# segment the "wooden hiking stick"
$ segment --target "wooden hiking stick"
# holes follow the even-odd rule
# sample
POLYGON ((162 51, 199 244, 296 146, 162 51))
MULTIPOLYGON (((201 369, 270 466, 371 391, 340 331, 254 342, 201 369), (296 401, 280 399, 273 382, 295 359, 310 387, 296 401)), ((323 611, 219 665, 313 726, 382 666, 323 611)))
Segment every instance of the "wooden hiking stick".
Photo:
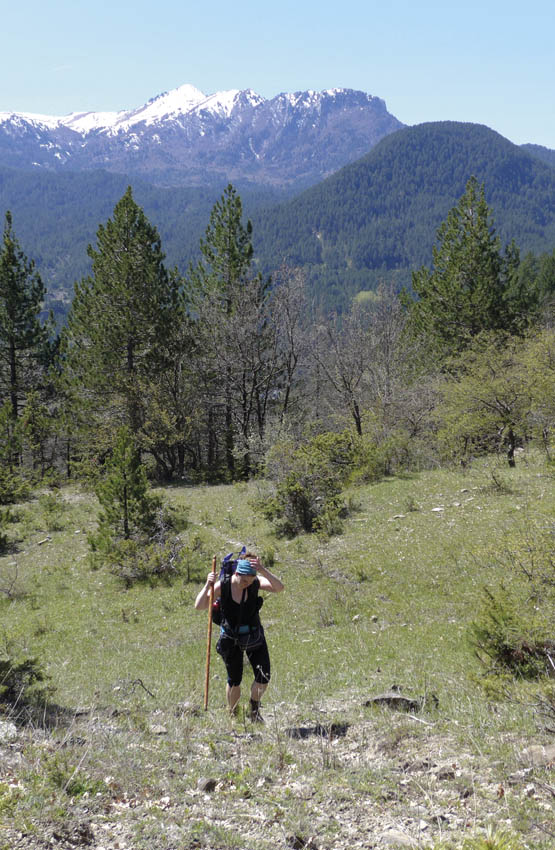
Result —
MULTIPOLYGON (((209 681, 210 658, 211 652, 212 624, 214 593, 214 587, 213 583, 210 587, 209 595, 208 618, 207 644, 205 677, 204 698, 204 710, 207 711, 208 707, 209 681)), ((214 554, 212 562, 212 572, 216 573, 216 557, 214 554)))

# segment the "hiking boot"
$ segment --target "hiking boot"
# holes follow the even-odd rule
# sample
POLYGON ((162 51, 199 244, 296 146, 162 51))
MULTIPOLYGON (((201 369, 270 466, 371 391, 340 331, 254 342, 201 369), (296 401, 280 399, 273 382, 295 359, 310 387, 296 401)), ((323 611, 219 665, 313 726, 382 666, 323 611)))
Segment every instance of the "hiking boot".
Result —
POLYGON ((264 720, 260 713, 260 702, 250 699, 250 703, 249 718, 253 723, 264 723, 264 720))

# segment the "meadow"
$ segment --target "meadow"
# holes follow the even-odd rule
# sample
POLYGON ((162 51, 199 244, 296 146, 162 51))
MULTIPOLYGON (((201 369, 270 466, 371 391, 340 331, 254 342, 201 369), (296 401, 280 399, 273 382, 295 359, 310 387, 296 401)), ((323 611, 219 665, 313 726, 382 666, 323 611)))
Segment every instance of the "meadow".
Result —
MULTIPOLYGON (((292 539, 278 538, 255 505, 264 493, 264 482, 163 489, 166 500, 187 510, 187 567, 170 583, 138 584, 127 590, 109 570, 91 568, 87 533, 95 529, 97 508, 94 497, 77 485, 43 493, 13 509, 9 551, 0 560, 0 610, 4 651, 25 649, 42 662, 53 689, 43 711, 17 720, 17 707, 0 715, 6 731, 0 742, 0 848, 86 847, 126 850, 230 849, 419 847, 433 849, 547 850, 555 846, 553 730, 543 716, 538 682, 501 681, 497 694, 483 684, 484 671, 469 640, 469 628, 483 606, 484 587, 495 588, 504 582, 525 593, 527 579, 510 559, 511 544, 553 526, 555 502, 552 473, 543 454, 522 453, 514 470, 495 458, 481 459, 466 469, 440 469, 392 477, 348 490, 350 512, 341 534, 328 538, 304 534, 292 539), (273 678, 263 704, 264 726, 228 717, 224 704, 225 670, 214 650, 217 634, 214 627, 208 712, 202 708, 207 627, 206 614, 192 606, 215 554, 219 558, 244 544, 256 550, 286 585, 284 594, 266 597, 262 613, 272 659, 273 678), (393 687, 419 701, 417 713, 366 702, 393 687)), ((246 669, 242 704, 246 704, 250 675, 246 669)))

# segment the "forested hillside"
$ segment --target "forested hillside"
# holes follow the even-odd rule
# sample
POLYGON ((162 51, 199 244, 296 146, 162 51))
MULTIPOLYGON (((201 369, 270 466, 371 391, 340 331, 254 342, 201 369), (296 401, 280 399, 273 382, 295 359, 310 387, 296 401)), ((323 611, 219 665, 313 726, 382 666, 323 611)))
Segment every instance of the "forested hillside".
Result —
MULTIPOLYGON (((283 260, 306 270, 310 295, 327 310, 345 309, 351 296, 361 290, 375 289, 384 278, 393 281, 397 288, 410 283, 410 270, 430 261, 437 227, 460 195, 471 174, 485 184, 487 201, 494 210, 496 227, 503 243, 514 238, 523 253, 550 251, 555 243, 555 171, 536 157, 483 126, 448 122, 411 127, 388 136, 363 158, 292 200, 284 200, 285 191, 239 184, 245 214, 254 220, 255 263, 267 274, 277 269, 283 260)), ((49 291, 49 302, 62 316, 67 310, 74 283, 90 269, 85 247, 93 241, 98 224, 106 218, 129 183, 128 177, 101 172, 55 175, 2 169, 0 173, 0 210, 11 209, 21 242, 34 257, 49 291)), ((224 188, 161 188, 133 178, 133 193, 161 234, 169 266, 177 265, 182 274, 199 255, 198 245, 211 208, 224 188)))
POLYGON ((487 201, 494 210, 497 231, 503 244, 514 238, 523 252, 551 250, 555 242, 555 172, 495 132, 481 125, 441 122, 402 129, 383 140, 366 156, 294 199, 254 217, 257 252, 270 267, 284 259, 307 270, 311 288, 329 309, 333 309, 342 292, 351 295, 361 289, 374 289, 379 279, 395 277, 405 283, 411 281, 408 271, 430 261, 437 228, 472 175, 485 184, 487 201))
POLYGON ((521 145, 521 148, 543 162, 555 167, 555 150, 539 145, 529 143, 521 145))
MULTIPOLYGON (((127 176, 100 171, 59 174, 29 172, 0 168, 0 211, 11 210, 20 241, 33 256, 48 290, 48 304, 63 321, 72 298, 74 283, 90 271, 90 264, 87 254, 87 246, 93 243, 98 225, 107 218, 131 181, 127 176)), ((136 198, 162 234, 168 266, 178 265, 183 272, 199 254, 199 240, 206 226, 210 210, 224 187, 159 188, 135 177, 132 182, 136 198)), ((267 203, 282 195, 275 190, 248 186, 241 191, 250 214, 262 202, 267 203)))
MULTIPOLYGON (((62 331, 44 316, 44 283, 20 242, 12 215, 6 212, 0 252, 0 600, 6 615, 0 666, 0 730, 9 782, 0 782, 0 810, 7 840, 26 850, 36 850, 39 831, 66 847, 92 842, 110 821, 129 846, 151 850, 164 818, 172 846, 237 847, 237 823, 253 821, 238 815, 244 799, 262 801, 254 848, 315 847, 305 817, 318 818, 318 847, 331 850, 355 833, 329 820, 330 794, 350 811, 363 794, 376 798, 365 827, 384 846, 417 846, 423 833, 422 804, 429 850, 443 850, 445 822, 457 840, 448 850, 482 850, 481 835, 467 843, 469 825, 504 824, 512 830, 494 835, 493 850, 529 850, 520 838, 533 832, 536 848, 550 849, 549 766, 554 757, 542 749, 555 720, 552 674, 554 653, 553 470, 555 419, 555 252, 521 256, 516 243, 502 244, 483 184, 472 176, 441 223, 431 261, 412 273, 413 294, 385 286, 352 301, 342 315, 327 315, 313 304, 303 268, 282 264, 271 279, 258 271, 253 228, 232 184, 210 210, 196 261, 182 274, 167 265, 159 231, 127 188, 87 250, 90 272, 79 281, 62 331), (235 718, 238 683, 228 688, 230 734, 238 766, 234 772, 223 735, 199 719, 198 660, 206 658, 192 604, 209 599, 211 558, 244 544, 260 552, 257 570, 267 580, 273 563, 291 590, 279 617, 281 645, 268 697, 258 681, 245 715, 235 718), (208 788, 221 790, 210 817, 219 818, 224 792, 234 801, 225 810, 234 838, 224 842, 206 821, 208 788), (302 793, 302 825, 297 803, 318 758, 324 771, 318 790, 302 793), (401 844, 388 828, 391 812, 403 820, 401 844), (375 731, 363 718, 377 707, 386 712, 375 731), (302 748, 311 738, 313 751, 289 746, 285 722, 302 748), (437 785, 461 780, 449 796, 437 785), (416 722, 427 739, 415 745, 416 722), (280 821, 269 843, 267 825, 280 821), (336 785, 326 772, 341 769, 336 785), (357 723, 356 746, 347 733, 357 723), (518 786, 521 803, 509 800, 518 786)), ((547 211, 550 170, 520 152, 531 173, 516 175, 510 147, 499 182, 520 186, 523 208, 536 211, 525 186, 543 191, 547 211)), ((213 684, 225 685, 221 666, 213 684)))

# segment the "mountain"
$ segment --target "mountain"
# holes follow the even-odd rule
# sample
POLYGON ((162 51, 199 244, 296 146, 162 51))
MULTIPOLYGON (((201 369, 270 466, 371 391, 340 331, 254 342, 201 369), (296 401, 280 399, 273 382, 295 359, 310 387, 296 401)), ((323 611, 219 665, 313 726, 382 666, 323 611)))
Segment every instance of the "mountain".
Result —
POLYGON ((383 100, 360 91, 345 89, 284 93, 267 100, 251 90, 226 91, 207 96, 192 86, 184 85, 172 91, 159 95, 137 109, 117 112, 74 112, 64 118, 21 113, 0 113, 0 166, 61 172, 99 169, 141 177, 159 185, 201 185, 248 181, 258 184, 307 186, 316 182, 364 154, 383 137, 403 126, 387 109, 383 100))
POLYGON ((521 148, 531 155, 555 168, 555 150, 539 145, 529 143, 521 145, 521 148))
POLYGON ((437 122, 403 129, 386 137, 365 156, 293 199, 254 215, 255 251, 270 269, 284 260, 307 269, 314 294, 321 303, 333 310, 360 289, 372 289, 381 278, 393 278, 401 283, 410 283, 410 270, 431 262, 437 228, 464 192, 467 180, 472 175, 485 184, 486 199, 492 210, 496 229, 503 244, 514 238, 522 252, 552 251, 555 244, 555 170, 485 126, 454 122, 437 122))
MULTIPOLYGON (((262 269, 271 272, 284 260, 305 268, 313 297, 328 310, 341 309, 356 292, 374 288, 381 279, 392 279, 399 285, 411 283, 411 269, 430 263, 437 228, 462 195, 468 178, 474 174, 485 186, 487 200, 493 211, 495 226, 504 244, 514 238, 521 251, 551 252, 555 244, 555 170, 485 126, 444 121, 402 129, 386 137, 366 155, 310 189, 286 200, 277 188, 238 183, 246 217, 253 219, 255 256, 262 269)), ((98 224, 111 216, 114 206, 131 182, 136 199, 160 233, 169 266, 177 265, 183 274, 198 255, 198 242, 208 223, 211 208, 226 185, 202 187, 156 187, 139 178, 99 171, 22 171, 0 168, 0 211, 12 210, 15 231, 27 255, 35 259, 50 293, 50 302, 62 316, 72 294, 74 281, 89 271, 86 244, 94 243, 98 224)))

